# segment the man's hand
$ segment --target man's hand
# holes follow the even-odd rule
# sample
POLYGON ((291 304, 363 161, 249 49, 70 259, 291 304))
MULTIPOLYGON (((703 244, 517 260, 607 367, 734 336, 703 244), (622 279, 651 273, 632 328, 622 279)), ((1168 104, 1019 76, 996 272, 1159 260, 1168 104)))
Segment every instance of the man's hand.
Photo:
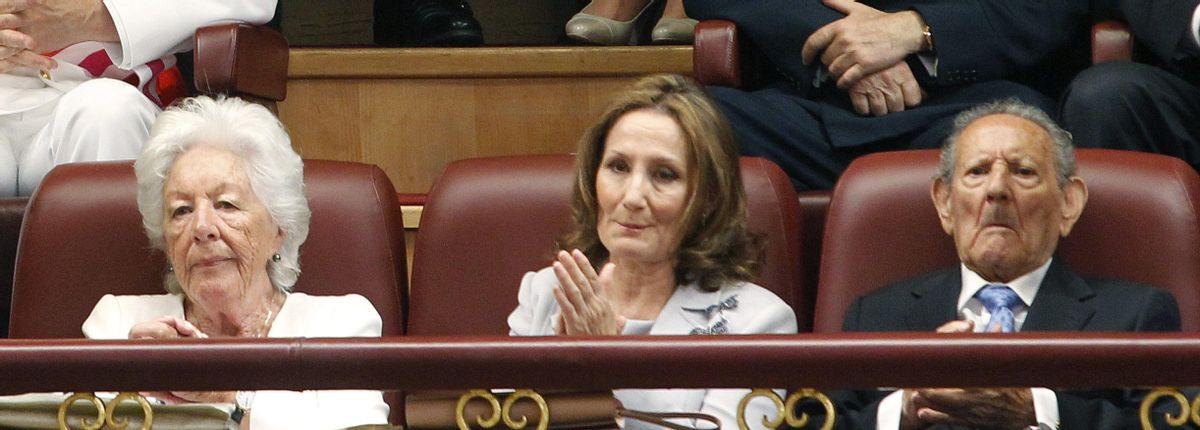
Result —
POLYGON ((902 61, 892 66, 875 73, 866 76, 852 85, 849 90, 849 96, 856 112, 862 115, 882 116, 889 113, 902 111, 920 104, 923 98, 922 91, 912 71, 906 62, 902 61))
MULTIPOLYGON (((1029 388, 976 388, 972 389, 944 388, 942 389, 920 389, 912 390, 912 395, 907 399, 919 420, 923 423, 957 425, 980 429, 999 430, 1010 430, 1023 429, 1037 425, 1032 392, 1029 388)), ((906 404, 905 413, 910 409, 906 404)))
POLYGON ((43 53, 57 50, 78 42, 87 41, 114 42, 119 40, 115 25, 106 7, 99 0, 0 0, 0 28, 16 29, 30 38, 29 50, 43 53))
POLYGON ((25 0, 0 0, 0 75, 14 68, 23 66, 41 69, 51 69, 57 66, 54 60, 31 51, 34 42, 32 38, 18 30, 24 20, 15 13, 27 6, 25 0))
POLYGON ((819 29, 808 37, 802 49, 802 59, 805 64, 811 64, 820 54, 820 60, 837 80, 837 87, 847 89, 864 77, 901 62, 906 55, 920 51, 923 41, 924 20, 914 11, 886 13, 852 0, 823 0, 825 5, 847 15, 819 29))

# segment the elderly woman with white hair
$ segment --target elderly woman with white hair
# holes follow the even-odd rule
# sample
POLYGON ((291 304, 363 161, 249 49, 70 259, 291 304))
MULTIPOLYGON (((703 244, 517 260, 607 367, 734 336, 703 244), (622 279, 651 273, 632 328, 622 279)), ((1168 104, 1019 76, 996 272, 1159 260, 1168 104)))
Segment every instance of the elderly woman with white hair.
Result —
MULTIPOLYGON (((163 112, 152 129, 148 144, 134 164, 138 185, 138 205, 151 246, 164 252, 170 264, 164 279, 167 295, 103 296, 83 326, 84 335, 91 339, 243 337, 380 337, 382 324, 378 313, 364 297, 357 295, 317 297, 291 291, 299 275, 299 248, 308 235, 310 212, 304 192, 303 165, 281 123, 264 107, 236 99, 195 97, 163 112)), ((237 404, 234 417, 246 429, 338 428, 387 422, 388 408, 378 391, 343 391, 174 392, 153 394, 171 403, 198 402, 237 404)))

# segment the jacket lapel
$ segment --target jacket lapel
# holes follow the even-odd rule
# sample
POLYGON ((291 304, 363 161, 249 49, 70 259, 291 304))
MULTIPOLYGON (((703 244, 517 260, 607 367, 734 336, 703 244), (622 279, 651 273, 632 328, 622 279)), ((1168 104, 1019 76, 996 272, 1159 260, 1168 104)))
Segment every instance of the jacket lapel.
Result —
POLYGON ((705 291, 692 285, 680 285, 676 290, 656 320, 649 334, 654 335, 673 335, 688 334, 697 328, 710 328, 715 321, 713 317, 720 313, 709 314, 703 311, 719 304, 722 298, 720 293, 705 291))
POLYGON ((958 319, 957 306, 958 295, 961 289, 961 269, 956 266, 951 269, 942 272, 938 275, 940 279, 935 279, 931 282, 925 282, 915 286, 911 292, 913 302, 906 314, 906 331, 931 331, 947 322, 958 319))
POLYGON ((1021 331, 1078 331, 1084 328, 1095 312, 1095 308, 1089 301, 1096 293, 1080 278, 1068 270, 1058 257, 1054 259, 1027 314, 1021 331))

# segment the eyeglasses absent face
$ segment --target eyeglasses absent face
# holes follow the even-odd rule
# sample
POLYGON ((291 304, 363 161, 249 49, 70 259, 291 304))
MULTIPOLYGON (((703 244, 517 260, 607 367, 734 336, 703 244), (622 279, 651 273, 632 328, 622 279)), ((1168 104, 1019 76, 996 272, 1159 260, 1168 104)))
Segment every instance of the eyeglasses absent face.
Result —
POLYGON ((1034 122, 1009 114, 993 114, 976 120, 963 129, 956 143, 956 158, 950 182, 945 184, 940 178, 935 181, 933 195, 943 228, 953 236, 960 259, 970 268, 991 281, 1004 282, 1029 272, 1049 260, 1057 245, 1058 239, 1069 232, 1086 202, 1086 191, 1080 178, 1072 178, 1065 184, 1059 183, 1051 138, 1048 132, 1034 122))

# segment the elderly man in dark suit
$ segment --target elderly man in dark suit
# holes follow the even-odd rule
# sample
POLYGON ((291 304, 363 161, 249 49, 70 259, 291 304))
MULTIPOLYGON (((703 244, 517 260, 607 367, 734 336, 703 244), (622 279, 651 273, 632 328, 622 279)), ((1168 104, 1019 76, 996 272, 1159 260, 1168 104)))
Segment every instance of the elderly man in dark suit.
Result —
POLYGON ((1138 62, 1107 62, 1085 70, 1073 81, 1064 96, 1061 113, 1064 128, 1071 132, 1080 146, 1125 149, 1166 154, 1181 158, 1194 167, 1200 168, 1200 0, 1093 0, 1093 13, 1100 19, 1116 19, 1127 22, 1141 50, 1138 62))
POLYGON ((864 153, 893 149, 938 147, 947 135, 953 115, 981 102, 1015 97, 1046 110, 1054 108, 1053 99, 1069 79, 1069 73, 1085 66, 1087 14, 1087 0, 1011 0, 1007 1, 915 0, 684 0, 688 16, 700 19, 727 19, 736 23, 740 34, 767 62, 767 87, 749 90, 714 87, 710 91, 734 127, 744 155, 765 156, 783 167, 797 189, 829 189, 852 159, 864 153))
MULTIPOLYGON (((893 284, 857 299, 845 313, 844 330, 853 331, 1013 332, 1017 331, 1179 331, 1179 310, 1170 292, 1120 281, 1081 279, 1053 256, 1059 239, 1069 233, 1086 205, 1088 194, 1083 180, 1076 175, 1071 136, 1052 122, 1044 112, 1013 100, 982 105, 957 116, 954 131, 943 148, 938 175, 933 180, 931 193, 942 227, 954 240, 961 266, 893 284)), ((862 392, 846 395, 842 401, 855 428, 923 429, 933 425, 954 425, 975 428, 1126 429, 1139 428, 1136 411, 1138 393, 1130 391, 1064 391, 1039 388, 905 389, 890 393, 862 392)))

